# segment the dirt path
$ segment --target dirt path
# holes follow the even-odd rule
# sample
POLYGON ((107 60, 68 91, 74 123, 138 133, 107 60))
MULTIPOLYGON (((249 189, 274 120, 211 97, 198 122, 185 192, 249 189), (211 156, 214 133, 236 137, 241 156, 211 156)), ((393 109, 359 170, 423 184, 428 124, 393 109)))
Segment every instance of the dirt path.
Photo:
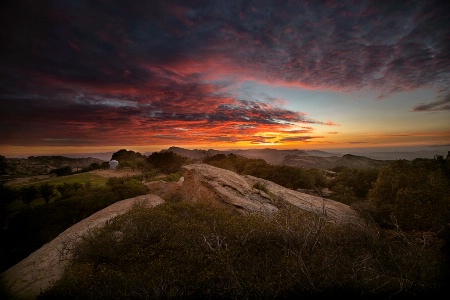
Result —
POLYGON ((100 176, 109 178, 110 177, 117 177, 130 176, 141 175, 142 173, 141 171, 137 170, 134 171, 130 169, 112 170, 108 169, 106 170, 95 170, 90 172, 93 174, 98 175, 100 176))
POLYGON ((5 183, 5 186, 10 186, 24 184, 30 183, 31 184, 34 182, 42 182, 46 181, 43 179, 49 179, 51 178, 50 175, 37 175, 35 176, 34 176, 18 178, 11 180, 5 183))
MULTIPOLYGON (((141 171, 128 169, 114 170, 106 169, 108 170, 96 170, 88 172, 89 173, 103 177, 109 178, 112 177, 117 177, 130 176, 141 175, 142 173, 141 171)), ((19 178, 9 181, 4 185, 8 186, 12 186, 24 184, 42 183, 45 182, 50 181, 58 177, 47 175, 37 175, 34 176, 19 178)))

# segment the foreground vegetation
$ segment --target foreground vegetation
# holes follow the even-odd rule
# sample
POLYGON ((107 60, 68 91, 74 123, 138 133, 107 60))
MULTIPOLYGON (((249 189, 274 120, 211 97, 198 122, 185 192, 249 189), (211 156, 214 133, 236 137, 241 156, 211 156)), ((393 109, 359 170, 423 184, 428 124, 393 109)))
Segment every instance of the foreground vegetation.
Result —
MULTIPOLYGON (((360 298, 434 296, 441 292, 450 292, 444 288, 450 277, 450 157, 437 156, 433 159, 398 160, 380 169, 354 169, 337 166, 333 177, 327 177, 322 170, 271 165, 260 159, 249 159, 233 155, 220 155, 206 158, 203 162, 239 173, 263 178, 293 189, 328 189, 332 191, 331 198, 349 205, 360 212, 370 225, 359 227, 335 227, 316 216, 288 208, 271 217, 259 215, 235 216, 199 205, 183 203, 168 203, 151 210, 136 208, 89 237, 76 251, 76 260, 63 279, 52 289, 43 294, 41 298, 103 298, 273 298, 326 295, 335 296, 340 294, 360 298)), ((1 271, 13 265, 75 223, 119 200, 146 193, 146 188, 141 182, 164 174, 167 181, 180 179, 182 166, 193 161, 172 152, 154 153, 147 157, 131 151, 121 150, 114 155, 127 167, 141 169, 143 176, 109 179, 104 186, 69 181, 14 188, 0 186, 0 215, 2 222, 0 263, 1 271), (22 202, 22 208, 14 210, 10 204, 22 202)), ((266 186, 254 186, 262 190, 266 186)), ((71 177, 56 177, 63 180, 71 177)))
POLYGON ((138 206, 125 215, 120 216, 103 228, 89 235, 76 250, 74 262, 61 280, 53 287, 41 295, 38 299, 165 299, 169 298, 260 299, 339 296, 369 299, 435 296, 443 290, 440 272, 443 263, 440 252, 441 242, 431 233, 407 233, 400 230, 379 231, 375 226, 336 226, 317 216, 289 207, 272 216, 255 214, 248 216, 234 215, 199 204, 181 202, 166 203, 152 209, 144 209, 138 206))

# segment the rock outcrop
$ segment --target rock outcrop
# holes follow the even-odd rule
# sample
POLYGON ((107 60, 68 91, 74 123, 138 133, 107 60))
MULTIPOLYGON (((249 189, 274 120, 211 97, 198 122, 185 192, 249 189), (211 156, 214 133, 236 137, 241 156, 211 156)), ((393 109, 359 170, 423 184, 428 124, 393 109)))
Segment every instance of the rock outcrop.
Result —
POLYGON ((181 190, 182 199, 186 201, 197 201, 209 203, 210 205, 228 209, 234 209, 241 213, 254 212, 273 212, 278 210, 273 200, 268 194, 261 190, 252 187, 245 178, 231 171, 204 164, 192 164, 184 167, 184 183, 181 190))
POLYGON ((102 226, 109 220, 116 216, 124 213, 130 209, 135 203, 140 203, 147 207, 153 207, 164 202, 159 196, 151 195, 143 195, 117 202, 79 222, 66 230, 57 237, 34 252, 20 262, 4 272, 0 276, 2 286, 13 296, 13 299, 34 299, 38 296, 40 292, 46 289, 62 276, 71 258, 71 250, 78 243, 83 235, 94 229, 102 226))
POLYGON ((193 164, 184 167, 185 171, 184 176, 184 183, 181 189, 182 199, 186 201, 202 201, 218 207, 234 209, 241 213, 262 212, 275 212, 287 202, 303 210, 309 211, 322 216, 332 222, 337 223, 360 223, 361 219, 356 211, 344 204, 339 202, 303 193, 286 188, 267 180, 247 175, 242 176, 230 171, 204 164, 193 164))
POLYGON ((244 177, 251 186, 257 182, 265 186, 268 191, 282 201, 285 201, 303 210, 309 211, 322 216, 332 222, 337 224, 346 223, 360 224, 362 220, 358 213, 349 206, 340 202, 311 195, 286 188, 270 181, 248 175, 244 176, 244 177))

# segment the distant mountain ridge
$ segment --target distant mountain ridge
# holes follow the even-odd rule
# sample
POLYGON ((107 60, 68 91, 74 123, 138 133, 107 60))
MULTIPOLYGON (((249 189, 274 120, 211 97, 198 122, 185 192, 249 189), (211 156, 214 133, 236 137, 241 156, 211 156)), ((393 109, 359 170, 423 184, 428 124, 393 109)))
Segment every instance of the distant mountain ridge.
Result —
POLYGON ((285 157, 289 155, 302 156, 308 156, 325 157, 336 156, 340 154, 316 150, 299 150, 295 149, 289 150, 280 150, 267 148, 263 149, 248 149, 226 150, 218 150, 212 149, 204 150, 196 149, 192 150, 173 146, 167 149, 161 150, 161 152, 167 151, 171 151, 180 155, 194 159, 202 159, 211 156, 219 154, 223 154, 227 155, 232 153, 243 157, 256 159, 260 158, 266 161, 271 164, 283 164, 285 157))
POLYGON ((410 151, 412 152, 404 151, 390 151, 368 152, 352 152, 352 154, 357 155, 364 156, 372 159, 383 160, 396 160, 400 159, 413 160, 417 158, 433 158, 437 155, 443 155, 444 157, 447 155, 447 151, 421 150, 423 151, 410 151))
POLYGON ((378 168, 383 166, 391 162, 391 160, 377 160, 373 159, 363 156, 354 155, 350 154, 346 154, 340 157, 336 156, 326 157, 322 157, 306 155, 302 156, 296 155, 290 155, 286 156, 282 164, 286 165, 293 166, 308 168, 326 169, 329 170, 335 167, 340 166, 352 168, 378 168))
POLYGON ((254 159, 263 159, 269 164, 294 166, 307 168, 328 169, 328 170, 338 166, 343 166, 353 168, 378 168, 388 164, 391 160, 378 160, 369 158, 364 156, 360 156, 349 154, 340 155, 336 153, 327 152, 318 150, 288 150, 266 149, 231 150, 223 151, 211 149, 207 150, 191 150, 178 147, 171 147, 163 151, 171 151, 180 155, 194 159, 200 160, 204 158, 218 154, 223 154, 227 155, 231 153, 244 157, 254 159))

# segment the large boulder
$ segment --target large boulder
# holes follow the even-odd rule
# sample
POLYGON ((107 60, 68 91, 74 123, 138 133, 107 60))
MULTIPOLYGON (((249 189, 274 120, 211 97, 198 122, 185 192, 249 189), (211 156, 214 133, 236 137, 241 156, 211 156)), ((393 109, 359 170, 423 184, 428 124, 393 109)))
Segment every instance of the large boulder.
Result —
POLYGON ((278 210, 272 198, 262 190, 253 188, 245 178, 231 171, 215 167, 205 164, 191 164, 184 167, 184 182, 181 189, 182 199, 186 201, 191 201, 208 203, 209 205, 230 210, 234 210, 240 213, 263 212, 273 212, 278 210))

